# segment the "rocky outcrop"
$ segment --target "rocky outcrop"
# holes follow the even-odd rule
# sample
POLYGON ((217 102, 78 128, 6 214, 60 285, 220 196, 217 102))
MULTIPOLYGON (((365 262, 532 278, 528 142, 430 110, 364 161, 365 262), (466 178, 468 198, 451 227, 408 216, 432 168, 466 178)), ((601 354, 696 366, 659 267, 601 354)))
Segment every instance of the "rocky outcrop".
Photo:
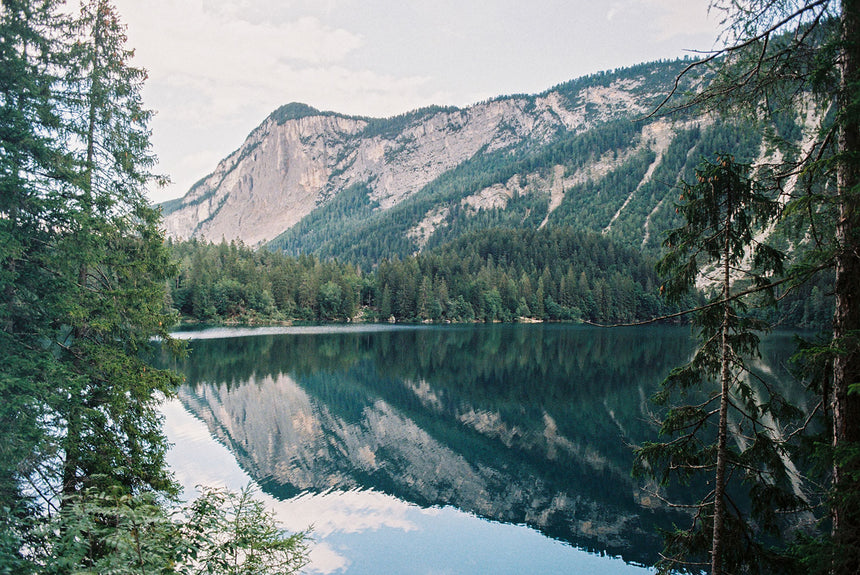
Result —
MULTIPOLYGON (((385 120, 352 117, 320 112, 299 104, 288 105, 302 110, 302 114, 275 113, 254 130, 240 148, 219 163, 214 172, 201 180, 181 199, 164 205, 167 235, 181 240, 199 236, 213 241, 238 239, 250 245, 260 245, 289 229, 316 208, 353 185, 366 185, 376 210, 388 210, 421 190, 424 186, 478 154, 510 149, 527 141, 536 145, 548 142, 562 133, 583 131, 596 123, 641 113, 654 94, 643 93, 640 80, 624 78, 603 86, 586 88, 574 93, 556 88, 540 96, 507 97, 480 103, 465 109, 428 109, 385 120)), ((500 187, 466 201, 470 210, 506 202, 511 192, 500 187)), ((561 180, 559 176, 548 183, 554 204, 558 206, 561 180)), ((423 239, 429 227, 410 232, 423 239)))
POLYGON ((205 237, 212 240, 239 239, 249 244, 259 244, 274 237, 300 220, 310 211, 328 186, 348 145, 365 126, 366 121, 336 116, 315 116, 292 120, 280 124, 271 117, 255 130, 238 150, 220 162, 215 171, 195 185, 182 200, 178 209, 166 214, 164 219, 167 235, 177 238, 205 237))

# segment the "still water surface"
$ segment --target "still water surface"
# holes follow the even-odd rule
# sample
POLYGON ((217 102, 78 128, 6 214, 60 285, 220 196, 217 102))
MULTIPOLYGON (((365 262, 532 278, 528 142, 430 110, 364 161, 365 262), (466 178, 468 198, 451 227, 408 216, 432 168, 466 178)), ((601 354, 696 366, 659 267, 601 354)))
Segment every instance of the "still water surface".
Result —
MULTIPOLYGON (((175 366, 187 377, 177 399, 165 406, 171 465, 190 497, 198 484, 239 488, 251 482, 289 530, 314 529, 310 573, 648 573, 641 565, 653 562, 660 546, 654 529, 680 520, 631 475, 631 445, 655 438, 649 397, 669 370, 689 358, 693 345, 688 328, 646 328, 607 330, 577 326, 540 324, 442 327, 376 325, 206 330, 176 334, 191 340, 191 356, 175 366)), ((790 336, 771 336, 763 347, 762 367, 778 377, 791 351, 790 336)))

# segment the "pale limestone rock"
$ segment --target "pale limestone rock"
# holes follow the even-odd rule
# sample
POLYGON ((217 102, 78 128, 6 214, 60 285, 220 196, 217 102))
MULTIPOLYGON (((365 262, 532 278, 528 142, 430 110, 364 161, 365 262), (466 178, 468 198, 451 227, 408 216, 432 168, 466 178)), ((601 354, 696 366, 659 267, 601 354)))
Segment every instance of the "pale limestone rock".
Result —
MULTIPOLYGON (((418 117, 396 133, 364 135, 369 120, 322 113, 278 123, 271 117, 252 132, 240 148, 219 163, 214 172, 199 182, 183 197, 179 208, 165 216, 166 234, 175 238, 203 237, 213 241, 238 239, 254 247, 278 236, 318 207, 352 185, 365 184, 380 210, 388 210, 420 191, 424 186, 481 152, 503 150, 527 140, 545 144, 561 130, 577 132, 587 129, 586 103, 600 112, 590 119, 592 123, 644 110, 636 81, 618 81, 609 87, 585 89, 574 104, 555 90, 537 98, 513 97, 484 102, 461 110, 443 110, 418 117)), ((487 190, 463 201, 473 210, 504 206, 517 193, 546 192, 552 199, 551 209, 559 205, 565 189, 579 180, 604 172, 599 162, 566 180, 555 170, 550 179, 530 174, 524 181, 487 190)), ((437 211, 409 234, 422 247, 442 221, 437 211)))

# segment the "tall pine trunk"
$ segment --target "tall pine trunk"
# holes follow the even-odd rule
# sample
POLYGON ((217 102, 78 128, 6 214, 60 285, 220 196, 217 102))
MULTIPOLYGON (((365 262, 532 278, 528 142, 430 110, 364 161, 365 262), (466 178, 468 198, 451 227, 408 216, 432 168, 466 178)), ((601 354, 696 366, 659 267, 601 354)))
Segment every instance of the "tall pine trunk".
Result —
POLYGON ((728 401, 730 374, 728 333, 731 311, 729 300, 731 295, 730 280, 730 248, 732 201, 730 188, 728 194, 725 226, 723 232, 725 236, 725 245, 723 253, 723 286, 724 314, 721 329, 721 356, 720 401, 716 469, 714 485, 714 504, 711 561, 711 575, 722 575, 723 537, 725 513, 724 495, 726 482, 728 401))
POLYGON ((833 510, 833 533, 837 544, 853 550, 848 561, 837 561, 843 565, 836 572, 856 574, 860 571, 860 562, 857 550, 860 546, 860 512, 844 499, 852 489, 857 489, 856 473, 860 470, 860 456, 844 458, 846 451, 860 446, 860 395, 849 393, 849 386, 860 383, 860 354, 857 349, 860 336, 860 217, 858 190, 860 183, 860 121, 857 116, 860 105, 857 92, 858 71, 860 67, 860 0, 842 0, 842 47, 839 61, 841 80, 839 105, 842 116, 838 140, 840 159, 837 169, 838 202, 839 214, 836 226, 836 238, 838 245, 836 260, 834 336, 837 348, 842 350, 834 359, 834 383, 832 392, 833 442, 838 454, 834 469, 834 485, 837 497, 833 510))

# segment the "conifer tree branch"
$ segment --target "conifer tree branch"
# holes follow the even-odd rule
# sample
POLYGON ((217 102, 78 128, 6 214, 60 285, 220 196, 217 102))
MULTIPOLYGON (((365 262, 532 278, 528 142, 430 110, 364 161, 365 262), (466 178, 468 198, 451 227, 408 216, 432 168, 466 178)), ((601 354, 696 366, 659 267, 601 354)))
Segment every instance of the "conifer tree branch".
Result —
POLYGON ((789 276, 769 283, 765 285, 753 287, 733 294, 731 297, 718 299, 703 305, 643 321, 609 324, 602 324, 582 319, 582 323, 596 327, 607 328, 642 326, 677 318, 718 307, 730 302, 738 300, 750 295, 775 288, 786 283, 802 278, 801 283, 807 280, 819 271, 830 268, 832 265, 829 261, 807 270, 797 276, 789 276))

